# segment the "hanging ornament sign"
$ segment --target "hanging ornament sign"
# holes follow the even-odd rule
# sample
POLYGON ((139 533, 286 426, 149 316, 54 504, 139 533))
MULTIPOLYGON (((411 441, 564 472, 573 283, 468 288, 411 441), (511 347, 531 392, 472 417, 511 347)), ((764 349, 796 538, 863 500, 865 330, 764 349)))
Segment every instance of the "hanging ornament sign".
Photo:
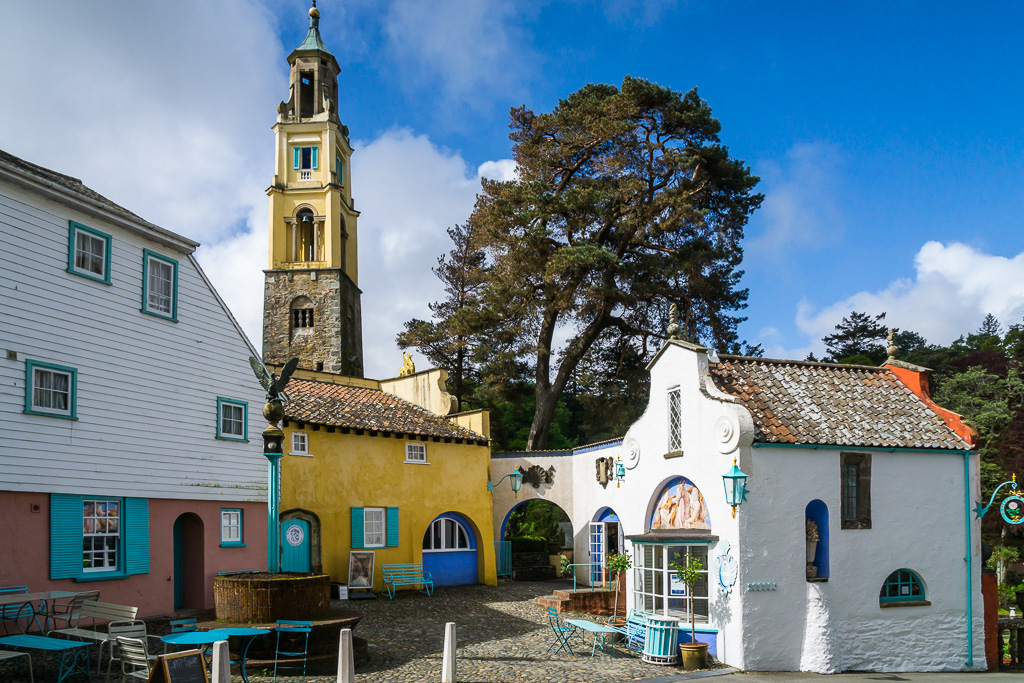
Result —
POLYGON ((1002 488, 1008 485, 1015 491, 1002 501, 999 507, 1001 516, 1007 523, 1015 525, 1024 523, 1024 498, 1017 489, 1016 475, 1013 473, 1011 481, 1000 484, 993 493, 988 504, 983 506, 980 501, 974 510, 978 519, 981 519, 992 505, 997 495, 1002 488))

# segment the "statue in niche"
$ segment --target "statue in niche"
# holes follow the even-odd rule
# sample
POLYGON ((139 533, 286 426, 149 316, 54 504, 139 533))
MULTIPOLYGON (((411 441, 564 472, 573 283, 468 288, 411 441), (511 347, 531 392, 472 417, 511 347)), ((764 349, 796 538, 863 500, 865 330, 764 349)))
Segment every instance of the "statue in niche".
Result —
POLYGON ((555 471, 553 466, 545 469, 538 465, 532 465, 527 469, 524 470, 520 465, 517 469, 523 477, 523 483, 531 484, 534 488, 539 489, 542 484, 552 484, 555 471))
POLYGON ((608 483, 614 479, 614 468, 615 462, 613 458, 609 457, 603 457, 596 460, 596 477, 601 486, 606 488, 608 483))

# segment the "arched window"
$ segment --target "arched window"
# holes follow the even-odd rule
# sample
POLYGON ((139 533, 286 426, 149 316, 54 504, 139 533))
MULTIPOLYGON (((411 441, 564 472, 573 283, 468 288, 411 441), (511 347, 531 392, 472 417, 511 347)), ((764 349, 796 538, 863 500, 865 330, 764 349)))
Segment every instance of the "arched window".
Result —
POLYGON ((468 535, 464 527, 457 520, 449 518, 437 518, 430 526, 425 534, 423 542, 423 550, 467 550, 471 549, 468 535))
POLYGON ((922 601, 926 599, 923 583, 918 575, 910 569, 902 568, 891 573, 885 581, 880 591, 879 598, 879 604, 914 601, 922 601))
POLYGON ((301 209, 296 216, 296 227, 298 236, 296 261, 309 262, 317 260, 315 257, 316 246, 315 233, 315 225, 313 213, 308 209, 301 209))
POLYGON ((301 332, 305 330, 311 330, 314 326, 314 308, 310 299, 304 296, 300 296, 293 300, 290 307, 292 333, 301 332))

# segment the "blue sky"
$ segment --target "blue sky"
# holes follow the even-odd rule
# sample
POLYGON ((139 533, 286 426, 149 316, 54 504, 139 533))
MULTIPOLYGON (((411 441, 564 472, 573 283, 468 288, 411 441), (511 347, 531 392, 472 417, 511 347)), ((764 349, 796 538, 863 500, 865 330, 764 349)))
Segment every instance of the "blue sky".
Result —
MULTIPOLYGON (((507 115, 513 105, 545 110, 588 82, 619 83, 627 73, 682 91, 696 86, 722 124, 722 140, 761 177, 765 203, 748 225, 744 266, 750 298, 741 336, 764 345, 769 355, 803 358, 850 308, 889 313, 890 322, 942 343, 977 327, 987 311, 1010 323, 1024 317, 1024 182, 1020 32, 1024 11, 1020 4, 887 3, 565 2, 321 0, 321 34, 342 67, 340 112, 355 141, 353 192, 360 210, 360 262, 368 374, 390 377, 402 360, 392 340, 406 318, 427 315, 425 304, 441 293, 429 269, 447 246, 444 228, 468 216, 480 174, 500 176, 510 169, 507 115)), ((272 173, 272 126, 276 104, 287 92, 285 55, 306 35, 308 3, 234 0, 184 0, 179 3, 10 3, 0 10, 0 59, 5 65, 0 81, 7 105, 0 114, 0 148, 74 176, 153 222, 203 241, 198 257, 258 346, 261 285, 266 256, 266 188, 272 173), (26 61, 48 39, 53 68, 26 61)))

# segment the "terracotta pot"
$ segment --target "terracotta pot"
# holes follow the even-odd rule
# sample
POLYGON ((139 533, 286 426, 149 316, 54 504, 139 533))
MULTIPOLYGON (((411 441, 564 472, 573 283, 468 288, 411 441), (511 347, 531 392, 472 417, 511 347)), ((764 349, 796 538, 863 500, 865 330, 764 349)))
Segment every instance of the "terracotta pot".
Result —
POLYGON ((683 666, 685 670, 691 670, 704 669, 708 668, 708 643, 698 642, 688 642, 680 644, 680 652, 683 666))

